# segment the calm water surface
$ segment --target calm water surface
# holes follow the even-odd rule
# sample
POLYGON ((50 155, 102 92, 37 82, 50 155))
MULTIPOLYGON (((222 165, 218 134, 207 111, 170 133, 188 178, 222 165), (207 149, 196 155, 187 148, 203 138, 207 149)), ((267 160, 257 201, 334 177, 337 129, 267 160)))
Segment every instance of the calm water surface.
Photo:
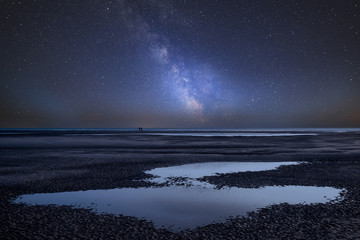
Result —
POLYGON ((78 208, 87 208, 99 214, 103 213, 120 214, 127 216, 132 216, 152 221, 157 228, 165 227, 177 231, 209 224, 213 222, 221 222, 232 216, 244 216, 248 212, 274 204, 283 203, 297 204, 324 203, 336 198, 342 190, 329 187, 291 186, 269 186, 262 188, 228 188, 216 189, 213 184, 201 182, 196 178, 213 175, 220 173, 270 170, 282 165, 297 164, 293 162, 249 162, 245 163, 223 162, 201 163, 163 168, 157 168, 146 172, 155 176, 154 178, 145 180, 160 183, 169 183, 166 187, 138 188, 121 188, 105 190, 94 190, 70 192, 23 195, 14 200, 15 203, 25 203, 31 205, 46 205, 50 204, 61 205, 68 205, 78 208), (179 186, 178 182, 174 183, 170 179, 183 176, 183 185, 179 186))
POLYGON ((212 176, 220 174, 251 171, 259 171, 272 170, 282 165, 294 165, 299 163, 293 162, 206 162, 204 163, 198 163, 188 164, 176 166, 157 168, 144 172, 150 174, 155 177, 149 181, 161 184, 170 181, 174 178, 185 178, 185 182, 189 183, 193 183, 195 182, 200 185, 204 185, 204 182, 200 182, 195 179, 200 178, 207 176, 212 176))

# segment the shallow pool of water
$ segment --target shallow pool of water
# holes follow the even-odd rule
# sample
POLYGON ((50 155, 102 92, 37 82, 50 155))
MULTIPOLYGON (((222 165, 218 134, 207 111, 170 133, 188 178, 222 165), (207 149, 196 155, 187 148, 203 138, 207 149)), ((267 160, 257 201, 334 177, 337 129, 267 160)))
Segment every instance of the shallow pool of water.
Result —
POLYGON ((276 169, 280 166, 285 165, 294 165, 299 164, 296 162, 206 162, 202 163, 198 163, 188 164, 176 166, 157 168, 144 172, 150 174, 155 177, 148 181, 161 184, 170 181, 175 178, 185 178, 186 182, 194 184, 194 183, 202 185, 203 183, 196 181, 197 178, 201 178, 205 176, 210 176, 227 173, 243 172, 250 171, 263 171, 276 169))
POLYGON ((105 190, 95 190, 55 193, 45 193, 19 196, 14 203, 25 203, 31 205, 46 205, 51 204, 72 206, 76 208, 88 208, 97 213, 121 214, 127 216, 132 216, 152 221, 157 228, 166 227, 175 231, 209 224, 213 222, 221 222, 232 216, 244 216, 248 212, 271 205, 285 202, 293 204, 325 203, 337 197, 342 190, 329 187, 291 186, 270 186, 262 188, 228 188, 216 189, 213 184, 199 182, 196 178, 222 173, 242 171, 271 169, 285 163, 241 163, 242 169, 237 168, 235 163, 204 163, 200 164, 191 164, 166 168, 158 168, 146 172, 158 176, 158 183, 170 177, 186 177, 185 182, 193 184, 189 187, 173 184, 165 187, 141 188, 121 188, 105 190))

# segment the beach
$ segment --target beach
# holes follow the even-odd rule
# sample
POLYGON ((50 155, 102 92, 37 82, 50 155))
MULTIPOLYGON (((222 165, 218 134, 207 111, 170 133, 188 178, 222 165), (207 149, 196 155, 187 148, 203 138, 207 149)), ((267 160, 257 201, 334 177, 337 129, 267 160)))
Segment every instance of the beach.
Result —
POLYGON ((2 131, 0 138, 0 172, 1 218, 2 225, 0 235, 6 239, 71 239, 217 239, 277 239, 281 238, 318 239, 360 239, 360 131, 319 131, 315 130, 297 131, 260 131, 219 131, 214 133, 207 131, 165 131, 146 131, 142 132, 130 131, 95 130, 90 132, 84 130, 2 131), (239 217, 232 217, 224 221, 177 232, 167 228, 157 228, 149 221, 132 216, 108 214, 97 214, 89 209, 74 208, 67 206, 14 204, 13 200, 24 194, 66 192, 84 190, 123 188, 143 188, 156 187, 155 183, 143 180, 150 176, 145 172, 155 168, 207 162, 296 162, 296 165, 281 166, 277 169, 264 171, 217 174, 213 176, 205 176, 201 180, 215 185, 219 189, 229 187, 255 188, 292 185, 330 187, 344 190, 337 199, 325 203, 315 204, 291 204, 285 203, 272 205, 239 217))

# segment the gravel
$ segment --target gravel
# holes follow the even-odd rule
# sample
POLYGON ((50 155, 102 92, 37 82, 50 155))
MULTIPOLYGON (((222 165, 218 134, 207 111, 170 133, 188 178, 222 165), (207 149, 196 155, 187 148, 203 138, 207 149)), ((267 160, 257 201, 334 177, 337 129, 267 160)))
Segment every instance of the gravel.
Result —
POLYGON ((36 147, 0 147, 0 219, 1 223, 0 238, 9 239, 226 239, 360 239, 360 154, 352 148, 350 153, 341 152, 344 140, 359 139, 358 136, 340 135, 323 136, 320 141, 314 137, 297 138, 292 142, 287 138, 277 138, 273 140, 259 138, 249 140, 245 138, 206 138, 201 145, 198 138, 155 137, 122 139, 137 144, 121 148, 121 154, 115 146, 108 148, 97 148, 82 146, 75 148, 55 148, 49 147, 40 149, 36 147), (257 172, 249 172, 226 174, 201 178, 219 187, 248 187, 255 188, 264 186, 287 185, 326 186, 346 189, 338 200, 323 204, 298 205, 282 204, 274 205, 249 213, 247 217, 230 218, 226 222, 207 225, 191 230, 174 233, 167 229, 156 229, 151 222, 126 216, 117 216, 108 214, 98 215, 87 209, 77 209, 61 206, 31 206, 10 203, 13 199, 22 194, 98 189, 107 189, 119 187, 149 187, 151 183, 140 180, 150 177, 143 172, 152 168, 196 162, 217 161, 304 161, 298 165, 283 166, 276 170, 257 172), (148 140, 159 141, 165 146, 162 153, 159 147, 155 152, 149 147, 141 145, 148 140), (256 152, 256 146, 273 146, 265 153, 259 151, 258 155, 249 152, 256 152), (327 144, 338 150, 330 154, 321 151, 327 144), (214 149, 207 151, 210 142, 216 142, 217 146, 234 146, 214 149), (299 143, 312 150, 309 152, 296 147, 299 143), (221 154, 225 152, 233 154, 221 154), (191 147, 196 144, 196 148, 191 147))

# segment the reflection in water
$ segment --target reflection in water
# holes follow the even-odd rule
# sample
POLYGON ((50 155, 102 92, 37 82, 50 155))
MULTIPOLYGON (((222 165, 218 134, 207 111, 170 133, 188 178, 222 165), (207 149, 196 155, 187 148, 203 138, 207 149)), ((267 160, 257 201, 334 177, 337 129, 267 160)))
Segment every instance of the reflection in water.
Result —
POLYGON ((253 171, 259 171, 272 170, 277 168, 283 165, 294 165, 299 163, 293 162, 207 162, 203 163, 198 163, 181 165, 177 166, 158 168, 153 169, 145 172, 145 173, 157 176, 149 181, 160 184, 170 181, 174 178, 185 178, 188 183, 194 184, 194 183, 202 185, 202 184, 194 179, 201 178, 205 176, 211 176, 219 174, 228 173, 240 172, 253 171))
MULTIPOLYGON (((341 190, 329 187, 289 186, 282 187, 274 186, 254 189, 248 188, 229 188, 215 189, 215 186, 210 184, 202 184, 194 179, 205 175, 194 170, 188 172, 187 176, 192 181, 197 183, 190 187, 178 186, 170 186, 158 188, 124 188, 105 190, 96 190, 56 193, 35 194, 31 195, 24 195, 16 199, 14 203, 26 203, 32 205, 45 205, 49 204, 64 205, 69 205, 79 208, 89 208, 98 213, 104 213, 121 214, 127 216, 133 216, 153 221, 155 227, 172 227, 175 231, 195 227, 225 220, 231 216, 242 216, 249 212, 274 204, 285 202, 293 204, 302 203, 324 203, 337 197, 341 190)), ((214 163, 218 165, 218 170, 223 173, 226 167, 231 166, 223 163, 214 163)), ((205 163, 203 169, 199 166, 203 164, 197 164, 199 171, 209 168, 211 164, 205 163)), ((150 170, 149 172, 160 174, 165 168, 150 170)), ((183 165, 180 169, 187 169, 190 165, 183 165)), ((159 175, 164 179, 167 175, 159 175)), ((170 176, 178 176, 178 174, 173 174, 170 176)), ((179 170, 176 167, 171 168, 179 170)), ((253 163, 257 165, 261 163, 253 163)))

